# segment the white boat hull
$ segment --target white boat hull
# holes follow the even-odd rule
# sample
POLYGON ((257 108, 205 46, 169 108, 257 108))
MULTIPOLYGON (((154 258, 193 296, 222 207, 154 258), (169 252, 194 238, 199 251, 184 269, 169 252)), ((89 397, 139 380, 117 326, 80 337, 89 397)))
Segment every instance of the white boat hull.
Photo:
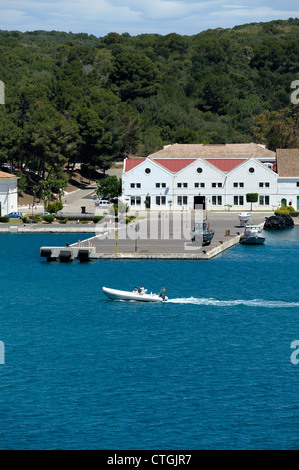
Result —
POLYGON ((165 296, 163 300, 163 298, 157 294, 150 293, 150 294, 146 293, 142 293, 125 291, 118 290, 104 287, 102 289, 104 293, 109 299, 114 300, 138 301, 145 302, 162 302, 167 300, 169 299, 165 296))

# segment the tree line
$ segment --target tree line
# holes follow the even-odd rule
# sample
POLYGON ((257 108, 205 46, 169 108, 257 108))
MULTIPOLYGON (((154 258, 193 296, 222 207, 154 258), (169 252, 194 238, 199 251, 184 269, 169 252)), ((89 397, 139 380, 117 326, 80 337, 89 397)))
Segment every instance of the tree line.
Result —
POLYGON ((5 105, 0 105, 0 164, 9 163, 25 176, 24 187, 40 187, 40 182, 45 181, 43 190, 50 190, 59 193, 78 162, 90 170, 99 169, 105 172, 113 162, 129 155, 145 156, 171 143, 198 143, 213 144, 257 141, 272 149, 298 146, 298 106, 290 103, 291 83, 299 77, 299 46, 298 41, 299 19, 242 25, 231 29, 208 30, 192 36, 145 34, 133 37, 126 33, 122 34, 110 33, 104 37, 82 34, 39 31, 22 33, 17 31, 0 31, 0 78, 5 84, 5 105))

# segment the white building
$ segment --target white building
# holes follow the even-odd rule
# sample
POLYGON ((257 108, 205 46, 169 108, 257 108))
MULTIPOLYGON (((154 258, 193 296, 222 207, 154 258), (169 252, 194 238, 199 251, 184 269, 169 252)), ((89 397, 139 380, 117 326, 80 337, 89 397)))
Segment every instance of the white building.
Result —
POLYGON ((279 197, 279 202, 280 206, 293 206, 295 210, 299 210, 299 148, 293 149, 277 149, 276 156, 277 154, 277 170, 279 175, 278 179, 279 197))
POLYGON ((14 175, 4 172, 0 171, 0 215, 4 216, 9 213, 18 210, 18 201, 17 182, 18 178, 14 175))
POLYGON ((257 203, 253 205, 253 209, 270 210, 281 205, 278 190, 278 174, 274 171, 276 167, 276 154, 257 144, 228 144, 224 145, 178 144, 166 147, 162 150, 143 159, 125 159, 122 180, 122 198, 129 206, 131 210, 142 210, 146 208, 156 210, 170 210, 192 209, 198 204, 202 204, 204 209, 225 209, 231 207, 237 210, 247 210, 251 209, 251 204, 246 202, 246 193, 258 193, 259 197, 257 203))

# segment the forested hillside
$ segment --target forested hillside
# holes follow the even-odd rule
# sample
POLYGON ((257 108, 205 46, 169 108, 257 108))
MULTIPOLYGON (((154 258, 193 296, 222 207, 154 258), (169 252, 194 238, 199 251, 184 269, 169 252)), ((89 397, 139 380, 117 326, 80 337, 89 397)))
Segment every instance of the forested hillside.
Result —
POLYGON ((92 167, 107 169, 112 161, 130 154, 146 155, 171 143, 204 143, 211 144, 258 141, 272 148, 298 146, 298 105, 290 104, 291 82, 299 78, 299 19, 289 20, 245 25, 229 29, 208 30, 193 36, 181 36, 175 33, 164 36, 147 34, 133 37, 127 33, 121 34, 111 33, 101 38, 85 34, 37 31, 24 33, 0 31, 0 78, 5 84, 5 105, 0 106, 0 162, 25 163, 41 178, 50 177, 60 179, 63 166, 67 163, 82 162, 92 167))

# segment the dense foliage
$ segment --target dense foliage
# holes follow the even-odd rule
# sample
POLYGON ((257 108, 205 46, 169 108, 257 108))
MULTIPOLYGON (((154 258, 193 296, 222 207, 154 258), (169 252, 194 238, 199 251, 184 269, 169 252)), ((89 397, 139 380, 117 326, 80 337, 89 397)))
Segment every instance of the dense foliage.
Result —
POLYGON ((67 166, 71 170, 77 162, 85 163, 87 167, 107 170, 113 160, 122 158, 130 154, 147 155, 170 143, 202 143, 213 144, 257 141, 274 149, 278 147, 298 146, 298 106, 290 103, 291 83, 299 77, 299 19, 243 25, 232 29, 208 30, 193 36, 181 36, 174 33, 164 36, 149 34, 132 37, 127 33, 121 34, 111 33, 102 38, 84 34, 38 31, 24 33, 0 31, 0 78, 5 84, 5 105, 0 106, 0 163, 8 162, 21 168, 26 163, 28 184, 37 188, 41 180, 51 180, 46 189, 59 192, 67 180, 62 170, 67 166))

